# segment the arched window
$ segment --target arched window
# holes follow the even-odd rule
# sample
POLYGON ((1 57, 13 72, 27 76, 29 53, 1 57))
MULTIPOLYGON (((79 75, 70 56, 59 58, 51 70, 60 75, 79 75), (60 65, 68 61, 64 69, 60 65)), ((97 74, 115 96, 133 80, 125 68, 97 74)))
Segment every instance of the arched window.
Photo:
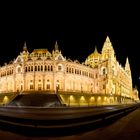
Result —
POLYGON ((31 71, 33 71, 33 66, 31 66, 31 71))
POLYGON ((25 72, 27 72, 27 67, 25 67, 25 72))
POLYGON ((51 80, 47 79, 46 90, 50 90, 50 81, 51 80))
POLYGON ((53 66, 51 64, 51 71, 53 71, 53 66))
POLYGON ((58 64, 57 67, 57 71, 63 71, 63 65, 62 64, 58 64))
POLYGON ((60 88, 60 84, 58 79, 56 82, 56 90, 59 90, 60 88))
POLYGON ((72 67, 72 73, 74 73, 74 69, 72 67))
POLYGON ((30 66, 28 66, 28 70, 30 73, 30 66))
POLYGON ((34 89, 32 82, 30 85, 30 90, 34 89))
POLYGON ((38 71, 40 71, 40 66, 38 66, 38 71))
POLYGON ((45 64, 45 71, 47 71, 47 66, 45 64))
POLYGON ((67 66, 67 71, 66 71, 68 74, 68 68, 67 66))
POLYGON ((79 70, 79 74, 81 75, 81 70, 79 70))
POLYGON ((50 71, 50 65, 48 65, 48 71, 50 71))
POLYGON ((69 73, 71 73, 71 68, 69 68, 69 73))
POLYGON ((106 73, 106 69, 104 67, 103 69, 103 75, 107 74, 106 73))
POLYGON ((98 78, 98 74, 96 72, 95 78, 98 78))
POLYGON ((47 83, 46 88, 48 90, 50 90, 50 83, 47 83))
POLYGON ((35 66, 35 71, 37 71, 37 66, 35 66))
POLYGON ((60 72, 62 69, 62 68, 59 64, 58 69, 60 72))
POLYGON ((43 71, 43 66, 41 64, 41 71, 43 71))
POLYGON ((22 72, 21 71, 21 68, 19 66, 18 68, 18 73, 22 72))
POLYGON ((77 74, 77 69, 75 69, 75 74, 77 74))
POLYGON ((42 88, 42 86, 39 82, 38 86, 38 90, 41 90, 42 88))

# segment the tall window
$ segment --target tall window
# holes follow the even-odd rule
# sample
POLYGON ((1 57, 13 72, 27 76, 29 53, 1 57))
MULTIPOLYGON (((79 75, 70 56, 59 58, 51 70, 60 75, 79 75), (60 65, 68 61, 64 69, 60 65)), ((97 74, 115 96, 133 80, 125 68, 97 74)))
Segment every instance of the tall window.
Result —
POLYGON ((28 70, 30 73, 30 66, 28 66, 28 70))
POLYGON ((45 64, 45 71, 47 71, 47 66, 45 64))
POLYGON ((103 89, 105 89, 105 85, 103 85, 103 89))
POLYGON ((50 88, 50 84, 47 84, 46 89, 49 90, 50 88))
POLYGON ((51 66, 51 71, 53 71, 53 66, 51 66))
POLYGON ((69 68, 69 73, 71 73, 71 68, 69 68))
POLYGON ((56 90, 58 91, 60 88, 59 80, 57 80, 56 83, 56 90))
POLYGON ((31 71, 33 71, 33 66, 31 66, 31 71))
POLYGON ((21 90, 23 90, 23 85, 21 85, 21 90))
POLYGON ((50 65, 48 65, 48 71, 50 71, 50 65))
POLYGON ((98 74, 96 72, 95 78, 98 78, 98 74))
POLYGON ((73 67, 72 69, 72 73, 74 73, 73 67))
POLYGON ((35 66, 35 71, 37 71, 37 66, 35 66))
POLYGON ((62 68, 59 64, 58 69, 60 72, 62 69, 62 68))
POLYGON ((38 71, 40 71, 40 66, 38 66, 38 71))
POLYGON ((30 90, 34 89, 33 88, 33 84, 30 84, 30 90))
POLYGON ((68 66, 67 68, 67 73, 68 71, 68 66))
POLYGON ((18 68, 18 73, 22 72, 21 71, 21 68, 19 66, 18 68))
POLYGON ((41 64, 41 71, 43 71, 43 66, 41 64))
POLYGON ((106 69, 104 67, 103 69, 103 75, 107 74, 106 73, 106 69))
POLYGON ((38 84, 38 90, 41 90, 41 84, 38 84))

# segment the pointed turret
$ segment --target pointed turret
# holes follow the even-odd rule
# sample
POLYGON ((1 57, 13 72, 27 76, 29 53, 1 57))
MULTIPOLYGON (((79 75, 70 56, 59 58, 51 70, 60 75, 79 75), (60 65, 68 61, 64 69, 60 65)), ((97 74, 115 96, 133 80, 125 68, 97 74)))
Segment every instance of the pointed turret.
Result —
POLYGON ((60 50, 59 52, 59 47, 57 41, 55 43, 55 47, 54 45, 55 48, 52 52, 53 58, 56 58, 57 55, 62 53, 61 52, 60 50))
POLYGON ((106 42, 109 42, 110 44, 110 40, 108 36, 106 38, 106 42))
POLYGON ((28 58, 29 53, 27 49, 27 45, 25 40, 23 47, 23 51, 21 53, 20 52, 21 58, 26 59, 28 58))
POLYGON ((103 61, 104 59, 113 58, 114 58, 114 54, 115 55, 113 47, 111 42, 108 36, 107 36, 102 49, 102 57, 103 61))
POLYGON ((60 49, 57 48, 59 48, 58 45, 57 40, 55 43, 55 51, 60 49))
POLYGON ((131 75, 131 71, 129 62, 128 57, 126 59, 125 70, 127 73, 127 74, 131 75))
POLYGON ((97 46, 95 46, 95 50, 94 51, 89 57, 93 57, 91 58, 95 57, 93 58, 99 58, 100 56, 100 54, 97 49, 97 46))
POLYGON ((94 54, 99 54, 97 48, 97 46, 95 46, 94 54))
POLYGON ((28 51, 27 48, 26 42, 25 40, 23 47, 23 51, 27 52, 28 51))

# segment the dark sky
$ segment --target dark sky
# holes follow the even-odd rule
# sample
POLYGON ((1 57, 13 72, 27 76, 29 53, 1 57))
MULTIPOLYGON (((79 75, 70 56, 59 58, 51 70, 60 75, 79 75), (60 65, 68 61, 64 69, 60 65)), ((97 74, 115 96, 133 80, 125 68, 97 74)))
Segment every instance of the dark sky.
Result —
POLYGON ((63 55, 73 60, 77 59, 81 62, 83 62, 89 54, 93 52, 96 45, 99 52, 101 52, 102 46, 105 40, 107 35, 109 36, 114 48, 118 60, 124 67, 127 55, 129 58, 129 60, 132 71, 133 83, 137 85, 140 89, 140 82, 138 79, 140 75, 140 56, 139 52, 140 36, 140 23, 139 19, 140 15, 140 11, 136 3, 99 3, 81 2, 77 3, 68 1, 62 1, 61 2, 52 1, 52 3, 36 3, 7 3, 1 5, 0 16, 0 63, 2 66, 4 62, 8 62, 16 57, 22 50, 24 40, 27 42, 28 49, 30 53, 34 48, 47 48, 50 52, 54 48, 54 44, 57 39, 59 47, 62 51, 63 55))

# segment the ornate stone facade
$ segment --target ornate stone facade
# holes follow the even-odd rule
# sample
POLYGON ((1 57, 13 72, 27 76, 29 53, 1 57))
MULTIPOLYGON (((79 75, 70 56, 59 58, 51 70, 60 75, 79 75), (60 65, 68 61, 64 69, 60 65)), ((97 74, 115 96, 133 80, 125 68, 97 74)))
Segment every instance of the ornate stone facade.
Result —
POLYGON ((122 67, 116 59, 115 55, 114 50, 110 41, 109 36, 104 43, 101 54, 97 51, 96 47, 94 52, 90 55, 86 59, 85 63, 79 63, 78 60, 73 61, 64 57, 58 47, 57 41, 55 45, 55 49, 51 53, 46 49, 36 49, 30 54, 27 49, 26 43, 24 44, 23 51, 18 55, 16 59, 8 64, 6 64, 0 68, 0 93, 16 92, 35 91, 46 91, 54 93, 58 92, 62 92, 69 93, 67 92, 90 94, 95 95, 93 94, 108 95, 117 95, 136 100, 138 100, 138 93, 136 89, 133 92, 132 83, 131 72, 129 62, 127 57, 126 62, 125 68, 122 67))

